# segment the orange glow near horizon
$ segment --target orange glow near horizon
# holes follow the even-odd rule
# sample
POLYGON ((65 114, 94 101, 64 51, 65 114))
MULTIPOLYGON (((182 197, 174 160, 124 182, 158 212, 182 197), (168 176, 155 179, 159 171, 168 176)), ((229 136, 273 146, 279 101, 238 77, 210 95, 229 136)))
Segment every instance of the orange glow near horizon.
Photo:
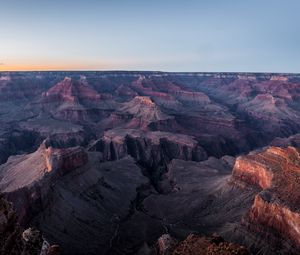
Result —
POLYGON ((105 60, 99 61, 88 61, 79 59, 75 60, 59 60, 61 59, 56 60, 50 59, 52 60, 43 59, 45 60, 36 60, 38 61, 32 60, 28 61, 24 60, 14 60, 12 59, 8 61, 2 61, 5 63, 0 64, 0 71, 58 71, 62 71, 67 70, 65 71, 96 70, 103 70, 114 69, 119 68, 123 66, 126 66, 127 62, 125 61, 109 61, 105 60))
POLYGON ((62 64, 60 65, 0 65, 0 71, 52 71, 71 70, 69 71, 75 70, 73 71, 80 70, 90 70, 107 69, 112 67, 109 65, 90 65, 70 64, 62 64))

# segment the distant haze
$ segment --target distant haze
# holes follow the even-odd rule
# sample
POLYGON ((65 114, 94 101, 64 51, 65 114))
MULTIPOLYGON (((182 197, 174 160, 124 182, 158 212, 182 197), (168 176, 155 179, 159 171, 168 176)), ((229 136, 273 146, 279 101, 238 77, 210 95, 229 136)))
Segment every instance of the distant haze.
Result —
POLYGON ((89 0, 50 0, 0 0, 0 70, 150 70, 173 71, 236 71, 259 72, 300 72, 300 14, 300 2, 296 0, 253 0, 249 1, 233 0, 89 0))

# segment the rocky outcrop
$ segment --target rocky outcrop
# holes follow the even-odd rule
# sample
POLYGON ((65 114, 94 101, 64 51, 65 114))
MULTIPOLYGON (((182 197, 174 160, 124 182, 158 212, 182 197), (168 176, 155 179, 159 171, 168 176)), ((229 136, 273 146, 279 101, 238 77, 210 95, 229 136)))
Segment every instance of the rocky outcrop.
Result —
POLYGON ((177 245, 177 241, 172 238, 171 236, 167 235, 163 235, 158 241, 158 250, 157 254, 160 255, 230 255, 234 254, 241 255, 252 255, 245 247, 229 242, 225 241, 222 237, 218 236, 207 237, 194 234, 191 234, 186 237, 186 239, 182 241, 177 245))
POLYGON ((0 166, 0 190, 4 193, 8 200, 13 202, 21 223, 26 223, 36 211, 40 210, 48 203, 48 196, 52 186, 59 177, 81 166, 85 165, 88 161, 88 157, 85 151, 79 147, 64 149, 55 149, 51 147, 47 148, 43 143, 38 150, 32 154, 13 156, 9 158, 8 162, 0 166))
POLYGON ((82 147, 78 147, 62 149, 57 149, 50 147, 45 150, 45 157, 47 170, 48 172, 60 170, 65 171, 69 171, 73 169, 75 169, 84 165, 88 162, 88 156, 87 154, 82 147))
POLYGON ((58 83, 47 91, 42 94, 42 98, 38 103, 43 110, 49 112, 57 118, 63 120, 67 120, 78 123, 87 122, 92 122, 99 121, 100 119, 108 116, 108 112, 111 108, 113 104, 113 97, 110 95, 104 95, 100 94, 90 86, 85 78, 81 78, 80 80, 76 80, 69 77, 65 77, 64 80, 58 83))
POLYGON ((50 147, 46 148, 46 144, 42 144, 38 150, 31 154, 14 156, 10 157, 7 163, 0 166, 0 189, 4 192, 9 192, 26 187, 30 187, 35 183, 40 181, 50 173, 53 178, 66 172, 79 167, 87 163, 88 159, 87 155, 83 148, 78 147, 63 149, 57 149, 50 147))
POLYGON ((261 75, 255 74, 256 79, 236 79, 235 75, 231 77, 228 75, 225 77, 211 77, 203 78, 199 87, 200 91, 207 93, 208 95, 231 108, 243 118, 248 121, 248 125, 265 132, 264 138, 269 140, 278 136, 286 136, 294 134, 299 128, 300 123, 297 98, 299 98, 299 94, 297 82, 293 82, 294 79, 290 75, 270 74, 265 74, 261 75))
POLYGON ((239 157, 236 162, 233 172, 233 177, 251 184, 258 185, 263 191, 256 195, 252 207, 247 216, 247 220, 256 225, 261 225, 261 232, 264 228, 270 228, 279 233, 283 239, 288 238, 292 240, 300 248, 300 216, 299 209, 300 195, 296 191, 300 185, 300 154, 299 150, 293 147, 284 148, 276 147, 269 147, 261 152, 257 152, 247 156, 239 157))
POLYGON ((270 192, 266 191, 256 195, 253 205, 248 215, 249 221, 253 224, 257 225, 262 225, 261 230, 264 231, 263 227, 269 227, 273 229, 279 233, 284 238, 288 238, 294 242, 300 248, 300 237, 299 233, 300 229, 300 216, 299 211, 295 211, 286 204, 286 201, 282 201, 275 195, 270 192))
POLYGON ((124 105, 118 110, 122 114, 128 114, 132 116, 132 117, 129 122, 125 125, 129 128, 146 128, 149 123, 154 122, 170 119, 174 118, 170 116, 169 116, 161 111, 159 107, 150 99, 150 97, 141 96, 137 96, 129 102, 124 103, 124 105))
MULTIPOLYGON (((299 169, 298 150, 294 148, 270 148, 237 158, 231 179, 231 170, 236 158, 223 155, 236 156, 271 144, 282 147, 299 145, 300 105, 300 74, 236 73, 178 73, 144 72, 17 72, 0 74, 0 164, 0 187, 7 199, 13 202, 21 224, 38 226, 51 241, 58 242, 68 254, 99 254, 99 251, 109 254, 148 254, 150 246, 165 232, 184 237, 190 232, 208 234, 216 231, 230 241, 243 244, 264 254, 274 254, 284 239, 291 239, 297 247, 299 241, 297 232, 298 228, 299 199, 298 190, 299 169)), ((291 251, 288 241, 280 251, 291 251)), ((161 247, 167 247, 167 239, 163 238, 161 247)))
POLYGON ((102 159, 103 161, 119 159, 129 155, 136 159, 139 162, 153 169, 154 169, 160 165, 164 165, 174 158, 199 161, 207 158, 207 156, 205 152, 198 144, 194 138, 190 136, 157 131, 158 132, 143 132, 138 130, 128 129, 114 129, 104 133, 103 138, 92 143, 89 150, 92 151, 98 151, 102 153, 102 159))
POLYGON ((247 157, 249 158, 239 157, 237 158, 233 171, 233 175, 234 177, 242 180, 254 185, 258 185, 263 188, 268 188, 271 186, 273 177, 273 173, 271 169, 267 165, 257 161, 250 158, 251 156, 247 157))
POLYGON ((43 98, 44 96, 44 101, 48 102, 51 101, 58 101, 61 103, 79 103, 85 101, 85 100, 91 103, 94 101, 98 101, 101 99, 101 95, 99 94, 94 90, 90 87, 88 85, 85 79, 82 79, 78 81, 73 79, 69 77, 65 77, 64 80, 58 83, 47 91, 42 94, 43 98))

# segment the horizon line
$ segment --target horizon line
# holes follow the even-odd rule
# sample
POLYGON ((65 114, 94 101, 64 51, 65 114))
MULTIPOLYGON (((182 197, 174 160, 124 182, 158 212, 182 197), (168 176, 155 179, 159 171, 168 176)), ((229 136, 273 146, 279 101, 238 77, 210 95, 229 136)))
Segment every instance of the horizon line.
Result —
POLYGON ((129 72, 136 73, 179 73, 184 73, 205 74, 217 74, 221 73, 226 74, 279 74, 286 75, 295 74, 300 75, 300 72, 290 72, 258 71, 173 71, 151 70, 132 70, 120 69, 94 70, 91 69, 87 70, 72 70, 50 69, 48 70, 0 70, 0 73, 26 73, 35 72, 39 73, 54 72, 103 72, 124 72, 131 73, 129 72))

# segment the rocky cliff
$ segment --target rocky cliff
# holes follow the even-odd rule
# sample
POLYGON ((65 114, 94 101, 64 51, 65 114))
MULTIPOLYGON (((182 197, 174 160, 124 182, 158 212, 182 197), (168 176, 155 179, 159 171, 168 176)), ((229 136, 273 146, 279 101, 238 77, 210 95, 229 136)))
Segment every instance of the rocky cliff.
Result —
POLYGON ((154 132, 146 132, 130 129, 113 129, 104 133, 103 138, 92 143, 89 150, 92 151, 98 151, 102 153, 102 161, 111 160, 116 160, 125 157, 126 155, 130 155, 138 161, 154 169, 160 165, 164 165, 174 158, 199 161, 207 158, 205 151, 198 144, 194 137, 185 135, 175 135, 171 133, 158 131, 154 132))
POLYGON ((13 156, 9 158, 8 162, 0 166, 0 188, 7 198, 14 203, 14 206, 19 217, 19 221, 23 223, 28 222, 35 211, 43 208, 48 202, 48 197, 51 187, 60 176, 87 163, 88 159, 87 155, 82 148, 78 147, 65 149, 60 149, 46 148, 46 144, 42 144, 38 150, 32 154, 13 156))
POLYGON ((263 190, 256 195, 252 207, 247 215, 247 220, 251 222, 250 227, 255 229, 256 224, 262 233, 265 225, 266 229, 270 228, 279 234, 284 239, 288 238, 293 241, 296 246, 300 247, 300 218, 299 207, 300 197, 298 192, 294 192, 299 188, 300 172, 300 155, 299 150, 293 147, 282 148, 278 147, 270 147, 260 152, 256 152, 246 156, 239 157, 236 161, 233 172, 233 177, 253 185, 257 185, 263 190))
POLYGON ((191 233, 200 233, 210 236, 213 232, 221 233, 228 241, 247 246, 252 252, 262 254, 299 254, 298 217, 300 200, 298 195, 299 163, 298 149, 299 145, 300 110, 300 74, 250 73, 191 73, 121 72, 28 72, 0 73, 0 189, 8 200, 13 202, 20 224, 26 228, 32 226, 38 227, 51 242, 60 244, 65 254, 126 254, 145 254, 163 233, 169 233, 182 241, 191 233))

